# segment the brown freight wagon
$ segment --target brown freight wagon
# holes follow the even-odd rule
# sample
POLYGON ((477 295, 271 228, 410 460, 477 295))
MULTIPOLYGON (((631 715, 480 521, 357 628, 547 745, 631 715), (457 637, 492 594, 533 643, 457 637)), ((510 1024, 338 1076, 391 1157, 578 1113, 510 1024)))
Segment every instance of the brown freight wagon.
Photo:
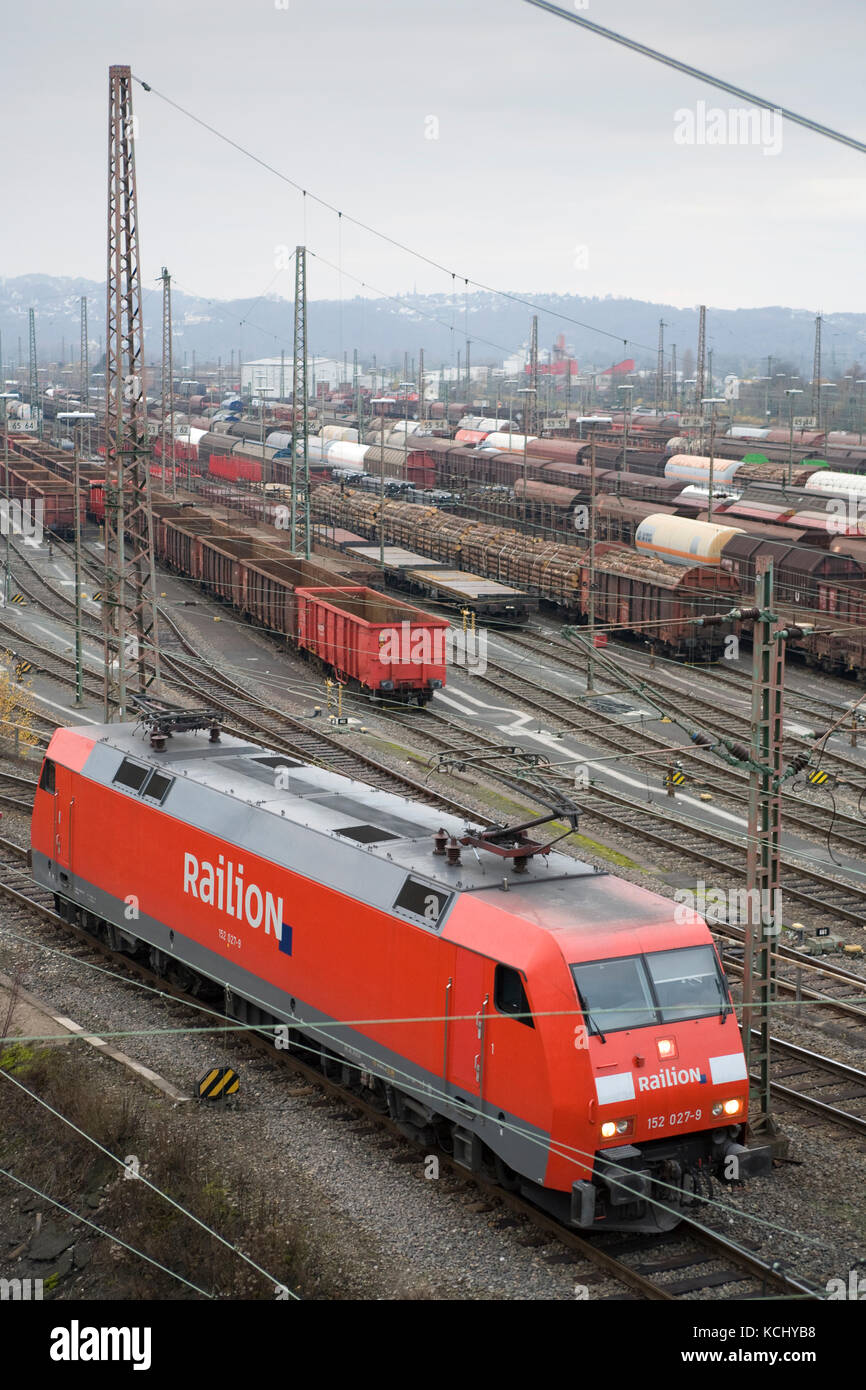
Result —
MULTIPOLYGON (((734 630, 731 623, 698 627, 695 618, 730 608, 739 597, 739 587, 734 576, 723 570, 701 566, 691 569, 669 565, 648 555, 624 549, 602 547, 595 564, 595 614, 598 625, 640 636, 654 649, 663 648, 669 653, 687 655, 694 660, 715 660, 722 654, 726 637, 734 630)), ((582 574, 581 609, 587 611, 589 596, 589 567, 587 562, 582 574)))
POLYGON ((259 557, 245 560, 241 568, 242 580, 236 605, 241 611, 272 632, 285 634, 296 642, 298 631, 298 622, 295 589, 306 586, 321 587, 334 585, 334 573, 315 562, 296 557, 279 558, 263 555, 259 557))
POLYGON ((741 590, 746 593, 754 590, 758 560, 764 557, 772 560, 774 567, 774 591, 778 601, 833 611, 829 596, 819 601, 819 590, 824 596, 840 585, 855 585, 864 578, 861 565, 849 556, 794 543, 789 532, 784 545, 764 534, 767 529, 787 529, 759 526, 759 533, 734 536, 723 547, 721 566, 734 575, 741 590))
POLYGON ((853 673, 862 681, 866 676, 866 591, 863 586, 844 584, 818 584, 816 605, 808 617, 815 623, 816 630, 796 645, 803 651, 808 664, 825 670, 853 673))
POLYGON ((539 438, 527 442, 527 455, 533 458, 550 460, 563 464, 583 463, 588 461, 591 444, 585 441, 539 438))

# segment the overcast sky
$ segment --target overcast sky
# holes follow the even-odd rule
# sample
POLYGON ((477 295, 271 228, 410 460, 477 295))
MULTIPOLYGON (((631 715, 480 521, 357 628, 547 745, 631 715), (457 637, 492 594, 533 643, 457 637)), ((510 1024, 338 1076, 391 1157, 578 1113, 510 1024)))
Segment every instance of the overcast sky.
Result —
MULTIPOLYGON (((0 54, 6 148, 4 189, 9 195, 0 225, 0 274, 49 273, 105 278, 107 66, 127 62, 138 76, 313 192, 463 276, 512 290, 631 296, 679 305, 751 306, 781 304, 827 311, 866 310, 864 156, 788 124, 752 145, 677 143, 701 126, 699 102, 728 111, 731 98, 516 0, 332 0, 62 0, 8 11, 0 54)), ((342 270, 342 295, 360 293, 358 280, 386 291, 447 292, 452 277, 325 212, 161 100, 134 87, 143 277, 151 284, 165 263, 179 288, 218 298, 292 292, 291 271, 278 269, 279 248, 301 242, 342 270)), ((863 96, 864 0, 729 0, 711 5, 690 0, 588 0, 586 16, 863 140, 863 96)), ((309 265, 309 297, 337 297, 341 282, 321 259, 309 265)))

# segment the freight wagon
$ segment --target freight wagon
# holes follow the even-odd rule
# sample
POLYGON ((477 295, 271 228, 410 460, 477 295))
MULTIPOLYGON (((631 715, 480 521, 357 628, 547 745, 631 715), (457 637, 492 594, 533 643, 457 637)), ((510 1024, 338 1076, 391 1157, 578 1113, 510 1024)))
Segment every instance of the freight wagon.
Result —
MULTIPOLYGON (((399 545, 389 545, 384 548, 384 567, 390 583, 414 593, 423 594, 459 611, 469 609, 479 617, 507 619, 512 622, 522 622, 539 607, 536 600, 511 586, 465 571, 456 571, 443 560, 437 560, 399 545)), ((351 545, 346 547, 346 556, 378 569, 382 552, 378 545, 351 545)))
POLYGON ((158 505, 155 530, 158 555, 171 568, 186 575, 241 614, 304 653, 309 652, 321 664, 364 690, 393 699, 426 703, 445 681, 444 663, 429 660, 429 653, 439 651, 448 622, 386 598, 371 589, 348 587, 345 576, 327 564, 304 560, 273 543, 270 535, 252 528, 242 532, 206 513, 187 508, 173 513, 169 502, 158 505), (373 659, 371 643, 389 624, 397 635, 409 633, 410 645, 406 659, 373 659), (325 612, 325 636, 320 633, 317 623, 325 612), (298 599, 302 589, 306 607, 298 599))
POLYGON ((423 689, 429 697, 446 683, 446 634, 451 630, 448 620, 433 618, 413 606, 395 601, 367 587, 300 588, 296 588, 298 645, 326 669, 333 669, 341 680, 354 683, 362 689, 398 697, 423 689))
MULTIPOLYGON (((86 499, 82 493, 76 495, 74 484, 59 477, 48 469, 25 459, 10 458, 8 464, 8 496, 21 510, 22 525, 26 524, 26 534, 35 534, 31 527, 52 531, 67 536, 74 534, 76 506, 82 526, 86 520, 86 499)), ((5 496, 7 485, 7 471, 5 463, 0 457, 0 490, 5 496)), ((10 525, 14 526, 14 507, 10 507, 10 525)))
MULTIPOLYGON (((548 602, 570 617, 585 618, 590 604, 588 555, 571 547, 527 537, 506 528, 483 525, 433 509, 386 501, 384 508, 384 530, 387 543, 417 547, 426 554, 462 569, 464 565, 480 574, 548 602)), ((595 597, 604 596, 604 609, 619 630, 648 636, 656 648, 709 661, 720 655, 731 626, 725 623, 698 629, 692 620, 712 610, 727 611, 739 595, 734 576, 720 570, 668 566, 660 560, 611 547, 598 547, 595 568, 595 597)), ((315 488, 310 501, 316 518, 378 537, 381 524, 379 506, 366 497, 330 487, 315 488)))

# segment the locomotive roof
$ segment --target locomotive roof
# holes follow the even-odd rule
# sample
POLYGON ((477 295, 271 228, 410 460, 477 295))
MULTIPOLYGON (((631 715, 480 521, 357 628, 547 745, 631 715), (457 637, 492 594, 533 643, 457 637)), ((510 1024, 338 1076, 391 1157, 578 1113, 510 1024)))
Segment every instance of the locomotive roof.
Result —
POLYGON ((57 730, 48 751, 53 760, 155 812, 171 817, 177 826, 177 856, 159 872, 184 875, 189 860, 198 872, 199 841, 188 830, 208 834, 229 858, 252 855, 466 947, 528 969, 536 952, 554 946, 569 961, 662 948, 707 936, 701 920, 678 926, 673 902, 558 852, 531 859, 525 872, 515 874, 512 863, 485 849, 461 846, 461 863, 449 866, 446 856, 434 855, 434 834, 441 828, 459 838, 467 830, 464 819, 226 734, 211 744, 204 733, 174 734, 164 750, 152 749, 148 731, 128 723, 57 730), (276 786, 275 771, 288 769, 276 786))
MULTIPOLYGON (((57 731, 49 756, 99 782, 111 786, 189 824, 222 834, 229 843, 286 865, 297 864, 298 847, 285 832, 291 824, 330 841, 317 850, 311 845, 310 872, 318 878, 332 861, 352 862, 357 890, 373 871, 367 856, 404 873, 416 873, 429 882, 464 891, 501 888, 507 876, 510 888, 531 896, 531 888, 572 880, 604 877, 596 868, 558 852, 531 860, 527 871, 516 876, 510 863, 487 851, 461 847, 462 862, 455 867, 433 852, 433 835, 441 828, 459 837, 471 822, 304 761, 222 733, 218 743, 209 743, 206 733, 180 733, 169 738, 164 751, 151 748, 149 733, 137 724, 110 724, 57 731), (124 782, 121 767, 125 762, 156 769, 173 782, 157 801, 140 778, 139 789, 124 782), (222 811, 200 795, 204 788, 221 795, 228 803, 222 811), (239 803, 255 813, 251 818, 232 810, 231 803, 239 803), (287 769, 277 784, 277 769, 287 769), (366 867, 355 857, 365 855, 366 867)), ((132 768, 128 781, 137 781, 132 768)))

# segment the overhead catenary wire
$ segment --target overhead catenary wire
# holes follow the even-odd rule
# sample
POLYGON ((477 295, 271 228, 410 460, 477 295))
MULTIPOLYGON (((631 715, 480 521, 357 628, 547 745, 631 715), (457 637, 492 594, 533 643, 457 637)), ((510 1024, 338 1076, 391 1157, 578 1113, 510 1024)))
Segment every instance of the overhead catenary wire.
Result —
POLYGON ((785 119, 821 136, 843 144, 862 154, 866 154, 866 143, 795 112, 779 104, 657 50, 588 19, 584 15, 566 10, 545 0, 524 0, 529 4, 596 35, 707 84, 738 98, 779 114, 785 119))
POLYGON ((454 279, 458 278, 474 288, 512 301, 617 342, 654 352, 650 346, 579 320, 560 311, 539 304, 523 296, 494 287, 454 270, 424 253, 413 248, 320 197, 256 154, 133 73, 133 79, 146 92, 155 96, 229 146, 302 194, 304 199, 309 198, 320 206, 353 225, 454 279))
MULTIPOLYGON (((819 1246, 822 1242, 810 1237, 789 1231, 775 1223, 770 1222, 732 1208, 711 1198, 700 1197, 699 1200, 709 1206, 716 1207, 724 1211, 730 1211, 744 1219, 784 1234, 797 1236, 819 1246)), ((416 1018, 401 1019, 369 1020, 355 1020, 341 1025, 336 1021, 322 1026, 306 1023, 303 1026, 326 1038, 330 1035, 324 1030, 338 1026, 355 1027, 361 1024, 371 1025, 375 1023, 418 1022, 416 1018)), ((444 1090, 440 1091, 425 1084, 420 1087, 408 1073, 403 1073, 398 1067, 397 1074, 405 1078, 403 1083, 410 1091, 414 1089, 419 1096, 439 1096, 446 1101, 450 1098, 444 1090)), ((550 1149, 570 1161, 577 1163, 580 1159, 592 1158, 591 1154, 574 1146, 562 1145, 552 1145, 550 1149)), ((373 1055, 362 1051, 360 1063, 348 1061, 346 1065, 358 1071, 366 1070, 364 1063, 365 1057, 375 1073, 377 1060, 373 1055)), ((521 1126, 506 1121, 506 1126, 520 1136, 537 1143, 542 1142, 537 1135, 521 1126)), ((229 1028, 221 1031, 250 1031, 260 1033, 269 1033, 271 1028, 266 1025, 230 1025, 229 1028)), ((205 1029, 192 1028, 179 1030, 151 1030, 155 1033, 176 1032, 191 1032, 214 1031, 205 1029)), ((295 1042, 301 1051, 309 1051, 314 1057, 318 1057, 318 1049, 301 1043, 295 1042)), ((553 1014, 562 1012, 585 1019, 586 1015, 582 1008, 574 1011, 549 1011, 553 1014)), ((669 1212, 675 1210, 661 1201, 649 1198, 649 1201, 658 1207, 669 1212)), ((660 1186, 675 1192, 680 1191, 675 1185, 661 1182, 660 1186)), ((425 1021, 440 1021, 447 1022, 446 1016, 439 1016, 425 1021)), ((287 1024, 274 1026, 281 1029, 299 1025, 287 1024)), ((108 1033, 104 1036, 123 1036, 123 1033, 108 1033)), ((278 1282, 274 1282, 278 1287, 285 1288, 278 1282)), ((690 1218, 692 1224, 701 1225, 690 1218)), ((476 1018, 475 1014, 464 1017, 476 1018)), ((545 1012, 536 1016, 547 1016, 545 1012)), ((453 1023, 456 1016, 450 1016, 453 1023)), ((142 1030, 135 1030, 139 1035, 142 1030)))
MULTIPOLYGON (((595 1152, 559 1142, 548 1143, 534 1131, 521 1124, 503 1118, 497 1120, 497 1126, 581 1168, 595 1161, 595 1152)), ((747 1213, 724 1202, 690 1193, 691 1197, 707 1206, 784 1235, 792 1236, 817 1246, 825 1246, 828 1242, 791 1230, 751 1213, 747 1213)), ((399 1079, 401 1088, 422 1099, 436 1099, 453 1105, 453 1097, 443 1089, 419 1082, 409 1073, 398 1067, 393 1069, 394 1077, 399 1079)), ((346 1058, 341 1059, 351 1072, 371 1071, 377 1075, 378 1058, 361 1048, 358 1060, 346 1058)), ((657 1198, 646 1196, 645 1201, 668 1214, 680 1215, 676 1208, 657 1198)), ((320 1055, 320 1049, 310 1043, 295 1040, 295 1045, 300 1052, 309 1052, 316 1060, 320 1055)), ((324 1029, 335 1025, 316 1025, 305 1021, 303 1026, 328 1040, 329 1035, 324 1029)), ((681 1190, 674 1184, 657 1178, 656 1187, 678 1194, 681 1190)), ((269 1032, 267 1026, 239 1025, 244 1031, 269 1032)), ((628 1185, 611 1176, 610 1181, 629 1190, 628 1185)), ((286 1287, 275 1280, 275 1287, 286 1287)), ((293 1025, 279 1025, 287 1028, 293 1025)))

